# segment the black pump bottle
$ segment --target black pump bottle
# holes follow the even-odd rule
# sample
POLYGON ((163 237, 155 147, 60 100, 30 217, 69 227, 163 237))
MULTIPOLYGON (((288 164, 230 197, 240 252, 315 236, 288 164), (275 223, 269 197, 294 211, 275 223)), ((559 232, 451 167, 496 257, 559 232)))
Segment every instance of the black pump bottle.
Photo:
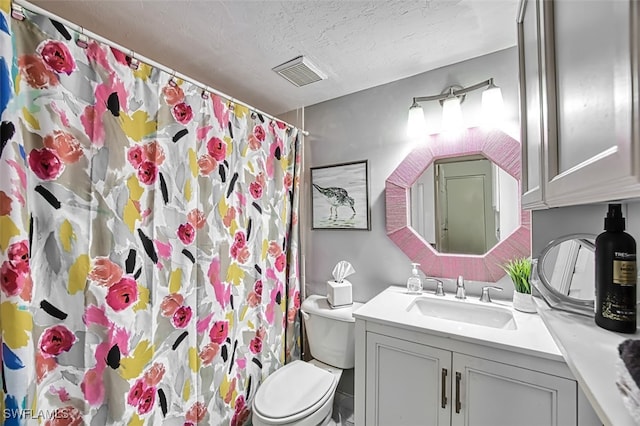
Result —
POLYGON ((595 284, 596 290, 595 311, 595 321, 597 325, 608 330, 625 333, 636 333, 636 290, 637 278, 636 255, 636 244, 634 238, 625 232, 625 222, 620 204, 609 204, 607 216, 604 221, 604 227, 605 231, 596 238, 595 261, 595 284))

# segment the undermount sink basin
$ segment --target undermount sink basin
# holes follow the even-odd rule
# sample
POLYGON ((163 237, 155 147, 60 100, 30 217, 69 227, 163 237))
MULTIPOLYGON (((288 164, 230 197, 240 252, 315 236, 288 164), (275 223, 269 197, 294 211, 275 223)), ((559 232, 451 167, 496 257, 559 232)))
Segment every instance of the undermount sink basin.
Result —
POLYGON ((486 305, 464 301, 441 299, 432 297, 418 296, 407 306, 407 311, 417 313, 425 316, 477 325, 499 329, 509 330, 513 330, 517 329, 515 320, 511 311, 505 308, 497 306, 486 305))

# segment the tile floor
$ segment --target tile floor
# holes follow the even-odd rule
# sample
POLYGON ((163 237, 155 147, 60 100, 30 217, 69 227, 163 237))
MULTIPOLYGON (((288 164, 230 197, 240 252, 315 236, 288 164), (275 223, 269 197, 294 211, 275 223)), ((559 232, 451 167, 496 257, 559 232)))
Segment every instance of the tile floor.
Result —
POLYGON ((353 396, 345 393, 340 392, 336 392, 334 399, 334 404, 333 417, 337 424, 341 426, 354 426, 354 401, 353 396))

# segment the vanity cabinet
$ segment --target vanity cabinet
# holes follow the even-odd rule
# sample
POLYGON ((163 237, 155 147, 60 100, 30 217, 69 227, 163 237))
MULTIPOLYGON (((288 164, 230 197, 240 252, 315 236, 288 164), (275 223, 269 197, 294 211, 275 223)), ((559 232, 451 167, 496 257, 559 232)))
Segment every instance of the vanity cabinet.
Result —
POLYGON ((408 341, 368 331, 366 338, 366 382, 365 401, 366 411, 364 424, 380 426, 389 425, 401 426, 428 425, 448 426, 499 425, 577 425, 577 391, 576 382, 566 378, 465 354, 408 341))
POLYGON ((636 1, 521 0, 517 25, 520 66, 520 89, 523 166, 523 206, 530 209, 571 205, 640 197, 640 142, 638 124, 638 62, 639 50, 638 27, 640 8, 636 1))

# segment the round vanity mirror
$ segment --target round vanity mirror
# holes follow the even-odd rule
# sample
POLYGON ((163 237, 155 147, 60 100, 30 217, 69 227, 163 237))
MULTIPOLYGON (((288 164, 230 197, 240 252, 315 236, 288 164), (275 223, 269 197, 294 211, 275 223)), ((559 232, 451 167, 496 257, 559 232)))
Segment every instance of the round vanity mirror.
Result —
POLYGON ((537 260, 537 265, 532 272, 531 282, 551 307, 587 315, 593 315, 595 284, 595 234, 569 234, 552 241, 544 248, 537 260))
POLYGON ((439 253, 451 253, 483 255, 517 228, 520 220, 518 183, 516 179, 493 162, 481 154, 441 158, 434 161, 419 177, 411 187, 410 196, 411 226, 429 244, 439 253))

